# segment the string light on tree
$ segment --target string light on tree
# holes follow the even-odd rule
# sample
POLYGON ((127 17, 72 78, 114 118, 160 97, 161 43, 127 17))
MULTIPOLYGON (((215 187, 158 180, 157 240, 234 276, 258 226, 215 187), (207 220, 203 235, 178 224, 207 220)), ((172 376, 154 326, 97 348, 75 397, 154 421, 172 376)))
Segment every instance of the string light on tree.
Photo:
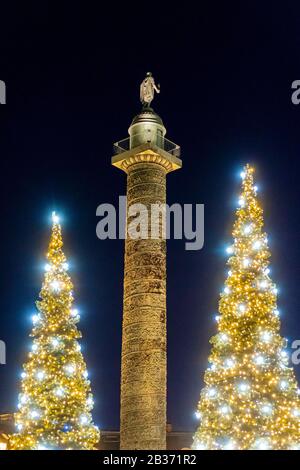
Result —
POLYGON ((267 403, 261 406, 261 413, 266 416, 268 416, 272 415, 273 411, 273 408, 271 404, 267 403))
POLYGON ((59 387, 55 389, 55 394, 57 397, 61 397, 65 396, 65 389, 63 387, 59 387))
POLYGON ((57 293, 59 293, 61 289, 61 284, 59 280, 55 279, 51 282, 50 286, 53 291, 57 293))
POLYGON ((223 450, 235 450, 236 448, 236 442, 231 439, 227 441, 223 447, 223 450))
POLYGON ((35 313, 32 317, 32 321, 34 325, 38 323, 40 320, 40 316, 36 314, 35 313))
POLYGON ((45 377, 45 372, 42 370, 38 371, 36 374, 36 378, 40 381, 44 379, 45 377))
POLYGON ((239 304, 238 307, 238 313, 240 314, 244 314, 246 312, 247 308, 245 304, 239 304))
POLYGON ((64 450, 68 449, 79 450, 92 450, 99 440, 99 429, 93 425, 91 413, 93 406, 93 401, 85 363, 78 341, 82 336, 75 325, 79 319, 77 310, 73 317, 73 286, 68 273, 68 264, 62 249, 63 244, 58 214, 52 213, 52 231, 47 256, 47 263, 39 301, 37 302, 38 314, 33 316, 33 329, 31 334, 34 338, 32 348, 22 374, 21 393, 19 399, 18 412, 15 416, 17 426, 15 434, 11 436, 10 446, 15 450, 43 450, 50 449, 64 450))
POLYGON ((239 206, 244 207, 245 205, 245 199, 242 197, 241 197, 238 202, 239 204, 239 206))
POLYGON ((62 263, 62 266, 64 270, 68 271, 69 269, 69 264, 67 262, 63 262, 65 263, 62 263))
POLYGON ((300 448, 300 397, 297 393, 297 384, 293 369, 288 367, 288 354, 285 350, 287 341, 280 336, 280 323, 277 305, 277 288, 270 279, 268 238, 263 230, 263 212, 256 195, 257 191, 253 179, 254 170, 248 164, 242 172, 242 189, 232 234, 233 243, 227 248, 229 271, 224 290, 220 297, 217 327, 218 332, 211 340, 212 348, 209 359, 213 366, 207 369, 204 379, 205 387, 201 393, 198 409, 201 419, 194 437, 193 449, 224 450, 261 450, 276 449, 283 450, 300 448), (214 391, 210 397, 210 390, 214 391))
POLYGON ((75 365, 73 364, 68 364, 65 368, 67 374, 69 375, 73 375, 75 373, 76 369, 75 365))
POLYGON ((207 391, 207 396, 210 398, 216 398, 217 394, 217 392, 216 388, 209 388, 207 391))
POLYGON ((242 393, 242 394, 246 393, 250 391, 250 385, 246 382, 242 382, 238 384, 238 391, 242 393))
POLYGON ((269 440, 265 438, 259 438, 254 442, 254 446, 253 449, 258 450, 270 450, 271 448, 269 440))
POLYGON ((272 339, 273 335, 272 332, 268 331, 265 331, 261 332, 260 336, 261 340, 265 343, 269 343, 272 339))
POLYGON ((266 361, 265 357, 261 355, 257 355, 256 357, 255 355, 254 361, 256 365, 261 366, 265 364, 266 362, 266 361))

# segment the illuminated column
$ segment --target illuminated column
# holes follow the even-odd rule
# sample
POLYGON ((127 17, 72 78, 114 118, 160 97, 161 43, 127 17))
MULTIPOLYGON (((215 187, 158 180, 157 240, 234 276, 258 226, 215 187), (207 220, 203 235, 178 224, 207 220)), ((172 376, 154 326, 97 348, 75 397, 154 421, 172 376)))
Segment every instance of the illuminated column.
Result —
MULTIPOLYGON (((166 241, 159 230, 159 237, 155 239, 130 239, 128 235, 125 244, 125 258, 122 345, 121 383, 121 449, 166 449, 166 241)), ((182 164, 179 156, 180 148, 164 138, 166 131, 160 118, 151 108, 146 107, 133 121, 129 129, 130 138, 115 144, 116 155, 112 158, 112 164, 127 173, 127 209, 134 204, 143 204, 148 209, 154 204, 166 202, 166 174, 180 168, 182 164)), ((127 212, 127 227, 130 222, 127 212)), ((158 223, 161 228, 161 219, 158 223)))

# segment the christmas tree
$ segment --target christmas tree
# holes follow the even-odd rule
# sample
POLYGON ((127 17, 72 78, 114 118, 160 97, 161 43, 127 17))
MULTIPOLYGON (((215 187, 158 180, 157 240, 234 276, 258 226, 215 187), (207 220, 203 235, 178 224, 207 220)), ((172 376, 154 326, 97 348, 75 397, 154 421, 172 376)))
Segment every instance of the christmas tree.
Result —
POLYGON ((61 231, 58 216, 52 213, 53 224, 51 237, 47 255, 48 263, 45 267, 46 271, 40 295, 40 300, 36 303, 38 311, 32 318, 34 326, 31 335, 33 339, 32 348, 22 374, 21 392, 15 420, 18 432, 11 437, 11 447, 16 450, 68 449, 72 450, 79 449, 87 450, 92 449, 99 440, 99 432, 97 427, 93 425, 91 414, 93 406, 93 401, 86 367, 78 340, 81 336, 76 326, 80 316, 77 309, 72 308, 73 300, 73 286, 68 273, 68 265, 62 249, 63 245, 61 231))
POLYGON ((300 449, 300 405, 299 392, 293 370, 289 365, 289 356, 286 350, 287 341, 280 336, 280 321, 277 306, 277 289, 270 277, 268 239, 263 230, 263 212, 257 200, 257 190, 253 181, 254 169, 247 165, 241 175, 243 180, 242 190, 233 230, 234 243, 227 250, 229 257, 228 263, 230 267, 224 290, 219 301, 219 314, 216 318, 219 333, 211 339, 212 348, 209 360, 210 366, 205 374, 205 386, 202 391, 197 413, 200 423, 195 435, 193 445, 193 449, 222 450, 231 449, 242 450, 255 449, 259 450, 272 449, 300 449))

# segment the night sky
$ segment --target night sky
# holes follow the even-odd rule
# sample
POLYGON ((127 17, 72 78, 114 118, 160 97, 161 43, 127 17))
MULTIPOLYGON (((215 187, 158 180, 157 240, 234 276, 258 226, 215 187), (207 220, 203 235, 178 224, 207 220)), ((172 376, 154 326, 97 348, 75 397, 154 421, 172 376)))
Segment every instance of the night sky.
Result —
POLYGON ((31 317, 42 282, 44 259, 51 228, 50 213, 55 209, 62 217, 65 250, 70 262, 76 302, 82 313, 79 326, 83 334, 82 346, 91 378, 95 401, 94 420, 103 429, 118 429, 123 267, 123 240, 100 241, 96 237, 96 207, 103 202, 117 204, 118 196, 125 194, 126 175, 110 165, 113 142, 126 137, 131 120, 140 111, 139 86, 147 71, 151 71, 162 88, 152 105, 164 120, 168 138, 182 146, 183 169, 168 176, 168 203, 205 203, 205 247, 200 251, 185 251, 184 241, 169 241, 168 246, 168 418, 174 429, 194 430, 196 423, 194 416, 209 352, 209 338, 215 331, 214 315, 226 273, 225 246, 229 241, 239 189, 241 168, 247 161, 255 165, 272 255, 272 276, 280 291, 279 307, 282 312, 282 333, 291 340, 300 339, 299 254, 299 234, 300 108, 291 103, 291 83, 300 77, 300 1, 268 2, 200 1, 196 10, 190 3, 140 2, 135 7, 127 2, 59 2, 59 7, 48 1, 10 3, 9 9, 1 4, 0 55, 0 78, 7 84, 7 105, 0 108, 1 208, 1 253, 0 338, 7 344, 7 364, 0 366, 0 413, 13 412, 16 408, 21 367, 30 346, 31 317))

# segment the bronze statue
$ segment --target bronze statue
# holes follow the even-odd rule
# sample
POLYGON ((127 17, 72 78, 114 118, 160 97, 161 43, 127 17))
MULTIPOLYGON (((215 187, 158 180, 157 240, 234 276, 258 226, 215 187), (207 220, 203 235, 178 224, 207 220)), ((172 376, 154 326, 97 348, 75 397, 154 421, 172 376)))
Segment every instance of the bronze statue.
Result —
POLYGON ((143 81, 140 86, 140 99, 142 103, 144 108, 149 108, 152 101, 153 101, 154 97, 154 92, 160 93, 160 85, 156 86, 155 81, 153 77, 151 72, 146 73, 146 77, 143 81))

